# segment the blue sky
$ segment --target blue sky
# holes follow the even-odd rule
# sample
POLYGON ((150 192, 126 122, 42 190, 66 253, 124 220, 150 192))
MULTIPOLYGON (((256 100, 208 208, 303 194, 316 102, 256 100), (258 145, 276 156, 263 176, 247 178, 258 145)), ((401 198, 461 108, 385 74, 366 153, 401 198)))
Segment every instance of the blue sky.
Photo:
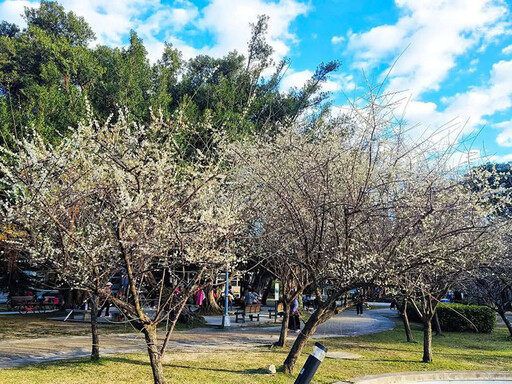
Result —
MULTIPOLYGON (((512 161, 512 34, 511 1, 499 0, 344 0, 318 1, 284 0, 212 0, 208 1, 166 0, 61 0, 65 8, 85 17, 97 34, 97 43, 118 46, 126 44, 129 29, 135 29, 143 39, 153 61, 159 57, 165 40, 180 48, 186 58, 200 53, 221 56, 234 49, 244 53, 250 33, 249 25, 260 14, 270 15, 269 39, 275 50, 276 58, 288 57, 292 60, 282 87, 300 86, 312 73, 319 62, 337 59, 343 63, 340 71, 324 87, 333 92, 334 105, 341 107, 346 103, 346 95, 356 94, 364 89, 365 76, 374 84, 379 83, 397 57, 401 55, 384 86, 387 92, 400 92, 398 100, 405 100, 399 108, 406 108, 405 119, 414 127, 413 134, 419 136, 425 131, 434 130, 449 122, 454 137, 479 133, 473 145, 474 154, 496 161, 512 161)), ((37 2, 26 0, 0 0, 0 18, 23 25, 20 15, 24 6, 37 6, 37 2)))

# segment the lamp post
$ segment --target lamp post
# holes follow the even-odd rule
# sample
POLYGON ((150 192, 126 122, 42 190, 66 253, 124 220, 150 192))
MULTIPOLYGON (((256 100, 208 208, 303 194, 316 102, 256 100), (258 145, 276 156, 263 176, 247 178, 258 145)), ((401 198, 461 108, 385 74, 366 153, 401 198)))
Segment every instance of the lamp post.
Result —
POLYGON ((225 304, 224 313, 222 319, 222 328, 225 328, 230 326, 230 320, 228 311, 229 301, 229 289, 228 285, 229 275, 228 269, 226 269, 225 276, 225 287, 224 298, 225 304))
POLYGON ((306 361, 297 378, 294 384, 310 384, 317 370, 321 363, 324 359, 328 349, 321 344, 317 342, 312 352, 306 361))

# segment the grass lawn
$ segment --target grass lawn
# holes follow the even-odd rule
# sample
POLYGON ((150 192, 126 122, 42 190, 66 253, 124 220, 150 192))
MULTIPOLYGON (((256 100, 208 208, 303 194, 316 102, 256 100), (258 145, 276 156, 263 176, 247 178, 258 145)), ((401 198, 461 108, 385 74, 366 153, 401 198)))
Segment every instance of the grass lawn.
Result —
MULTIPOLYGON (((66 322, 50 320, 48 318, 64 316, 68 313, 64 312, 53 312, 55 313, 18 315, 0 315, 0 340, 27 338, 35 338, 69 336, 81 336, 90 335, 91 327, 89 322, 66 322)), ((129 324, 113 324, 99 323, 99 334, 136 332, 129 324)), ((201 321, 188 326, 178 323, 175 330, 182 330, 205 325, 201 321)), ((162 323, 162 328, 166 325, 162 323)))
MULTIPOLYGON (((441 337, 434 337, 434 362, 430 364, 421 364, 422 344, 409 344, 404 341, 403 328, 398 323, 396 329, 378 334, 351 338, 326 339, 322 341, 330 350, 341 350, 363 355, 364 359, 354 360, 324 360, 315 377, 314 383, 330 383, 358 376, 390 372, 440 370, 512 370, 512 342, 507 337, 506 329, 500 326, 493 334, 448 333, 441 337)), ((270 350, 265 347, 244 352, 188 353, 174 353, 170 350, 165 366, 165 371, 170 383, 224 384, 237 383, 293 383, 294 377, 279 373, 275 376, 267 375, 266 370, 269 364, 275 364, 279 371, 286 355, 286 350, 270 350)), ((27 367, 0 371, 0 383, 74 384, 79 383, 151 383, 151 372, 146 355, 142 354, 103 357, 97 364, 82 360, 40 364, 27 367)), ((422 332, 417 328, 413 332, 416 340, 422 340, 422 332)), ((306 352, 299 363, 299 370, 307 356, 306 352)))
MULTIPOLYGON (((36 338, 56 336, 75 336, 90 335, 91 323, 67 322, 48 320, 52 317, 65 316, 65 312, 59 313, 38 314, 16 315, 0 315, 0 340, 23 338, 36 338)), ((99 329, 100 334, 131 332, 131 326, 120 325, 100 324, 99 329)))

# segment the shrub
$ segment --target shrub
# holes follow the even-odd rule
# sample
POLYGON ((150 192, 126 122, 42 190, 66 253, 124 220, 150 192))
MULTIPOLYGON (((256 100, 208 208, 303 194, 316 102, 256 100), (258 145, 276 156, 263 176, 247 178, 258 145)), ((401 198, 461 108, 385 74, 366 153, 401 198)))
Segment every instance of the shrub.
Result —
MULTIPOLYGON (((437 310, 442 330, 452 332, 470 332, 489 333, 493 331, 496 321, 496 315, 494 311, 488 307, 475 305, 453 304, 443 304, 438 305, 437 310), (477 330, 473 327, 476 326, 477 330)), ((409 320, 412 321, 419 322, 420 320, 411 305, 408 309, 409 320)))
POLYGON ((496 321, 496 313, 488 307, 475 305, 451 304, 440 304, 437 310, 442 330, 460 332, 465 332, 467 331, 483 333, 489 333, 493 331, 496 321), (474 329, 476 325, 477 330, 474 329))

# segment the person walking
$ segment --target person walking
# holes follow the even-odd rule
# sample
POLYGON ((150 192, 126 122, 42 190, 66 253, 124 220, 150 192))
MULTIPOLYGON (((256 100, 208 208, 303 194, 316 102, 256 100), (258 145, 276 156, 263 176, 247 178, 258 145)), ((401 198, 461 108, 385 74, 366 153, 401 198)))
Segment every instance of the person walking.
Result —
POLYGON ((294 331, 296 333, 300 333, 300 320, 299 307, 299 303, 297 298, 295 298, 292 302, 290 309, 290 316, 289 320, 288 327, 290 331, 294 331))
POLYGON ((363 316, 364 302, 364 297, 362 293, 359 293, 356 298, 356 309, 357 315, 362 316, 363 316))
POLYGON ((254 298, 253 291, 251 287, 248 287, 244 295, 244 304, 245 306, 253 304, 254 298))
POLYGON ((196 293, 195 299, 195 303, 199 308, 202 307, 202 304, 205 298, 205 294, 203 289, 199 289, 196 293))
POLYGON ((232 289, 233 288, 229 287, 228 294, 228 310, 231 311, 233 310, 233 305, 235 298, 233 294, 232 289))
POLYGON ((110 282, 106 283, 105 292, 107 296, 102 306, 99 310, 97 316, 97 317, 101 317, 101 314, 105 308, 105 317, 109 317, 110 315, 109 311, 111 304, 109 298, 109 297, 111 293, 112 283, 110 282))

